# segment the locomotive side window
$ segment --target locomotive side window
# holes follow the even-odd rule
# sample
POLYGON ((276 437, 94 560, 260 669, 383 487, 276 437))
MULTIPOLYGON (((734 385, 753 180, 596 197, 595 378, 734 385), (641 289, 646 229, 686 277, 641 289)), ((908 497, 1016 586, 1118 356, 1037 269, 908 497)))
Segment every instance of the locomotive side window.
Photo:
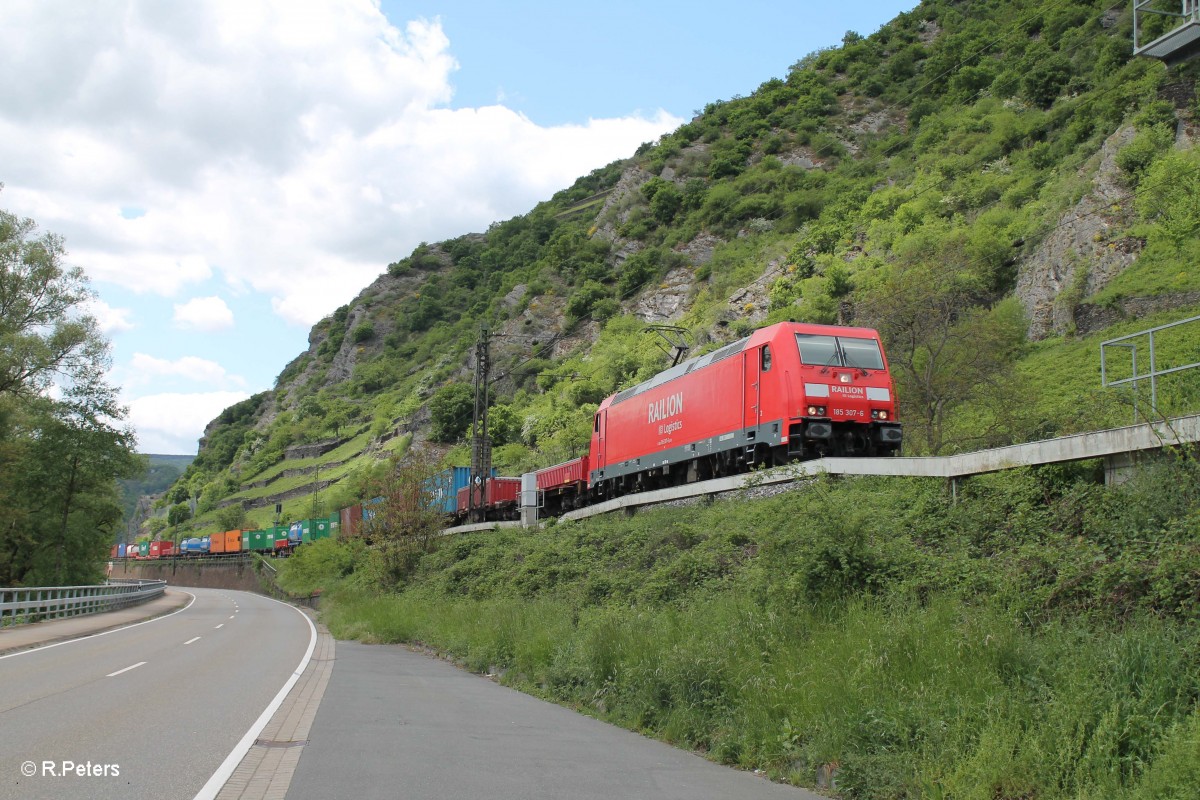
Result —
POLYGON ((802 363, 811 365, 826 366, 835 366, 839 364, 836 340, 833 336, 802 334, 796 334, 796 339, 800 352, 802 363))
POLYGON ((769 345, 763 345, 760 350, 761 354, 761 371, 766 372, 770 370, 771 366, 771 354, 769 345))
POLYGON ((873 370, 883 370, 884 366, 881 352, 878 343, 872 339, 845 337, 839 337, 838 340, 845 357, 845 366, 873 370))

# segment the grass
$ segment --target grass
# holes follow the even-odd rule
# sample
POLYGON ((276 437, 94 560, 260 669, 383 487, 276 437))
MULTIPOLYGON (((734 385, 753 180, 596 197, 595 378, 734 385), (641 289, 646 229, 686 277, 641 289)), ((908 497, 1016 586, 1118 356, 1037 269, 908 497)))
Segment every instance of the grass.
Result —
MULTIPOLYGON (((1103 342, 1200 314, 1198 307, 1165 312, 1120 323, 1100 333, 1077 339, 1054 338, 1037 343, 1018 365, 1018 371, 1031 387, 1054 387, 1053 391, 1034 391, 1030 398, 1040 419, 1054 420, 1061 432, 1068 433, 1127 425, 1133 422, 1132 387, 1102 388, 1099 345, 1103 342)), ((1200 371, 1178 373, 1159 379, 1159 411, 1166 416, 1194 413, 1200 408, 1200 371)), ((1155 343, 1157 365, 1160 369, 1195 362, 1200 351, 1200 323, 1192 323, 1157 335, 1155 343)), ((1110 380, 1130 377, 1132 364, 1127 352, 1115 349, 1107 353, 1110 380)), ((1149 381, 1140 381, 1138 389, 1139 421, 1145 421, 1151 407, 1149 381)), ((1130 342, 1138 345, 1138 372, 1144 375, 1149 371, 1148 337, 1140 337, 1130 342)))
POLYGON ((836 770, 839 796, 851 798, 1180 798, 1200 795, 1200 629, 1200 467, 1186 460, 1145 466, 1134 480, 1118 489, 1097 486, 1090 466, 1021 470, 967 480, 953 505, 939 481, 888 479, 822 479, 791 493, 751 502, 734 501, 449 539, 400 579, 383 569, 379 551, 335 541, 290 560, 283 568, 301 590, 327 589, 323 616, 336 636, 374 642, 421 642, 480 672, 501 672, 507 684, 741 767, 765 770, 777 779, 813 787, 819 771, 836 770))
POLYGON ((474 671, 507 670, 504 682, 744 768, 767 769, 777 778, 813 786, 819 766, 838 764, 840 790, 848 797, 940 796, 987 799, 999 797, 1133 797, 1166 766, 1151 770, 1159 753, 1187 747, 1184 737, 1194 724, 1197 634, 1149 617, 1112 630, 1066 621, 1034 632, 1003 612, 978 610, 942 596, 922 606, 861 600, 842 607, 824 606, 773 614, 747 597, 723 595, 680 609, 593 609, 578 615, 562 601, 433 601, 418 597, 338 598, 328 620, 336 636, 374 641, 418 641, 454 655, 474 671))
POLYGON ((1177 249, 1160 242, 1149 245, 1135 263, 1121 272, 1089 301, 1099 305, 1116 302, 1126 298, 1151 297, 1166 294, 1200 291, 1200 272, 1182 265, 1192 264, 1200 254, 1200 245, 1193 240, 1177 249))

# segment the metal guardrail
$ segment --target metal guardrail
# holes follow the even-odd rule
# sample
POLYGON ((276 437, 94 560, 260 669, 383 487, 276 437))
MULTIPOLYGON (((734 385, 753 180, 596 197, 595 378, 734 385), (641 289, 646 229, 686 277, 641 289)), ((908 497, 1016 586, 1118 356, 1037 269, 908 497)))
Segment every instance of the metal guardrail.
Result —
POLYGON ((165 592, 166 580, 114 582, 104 585, 14 588, 0 588, 0 627, 119 609, 161 596, 165 592))
MULTIPOLYGON (((1132 384, 1134 423, 1138 421, 1137 394, 1139 381, 1148 380, 1151 388, 1151 419, 1160 417, 1158 403, 1158 378, 1171 374, 1200 367, 1200 361, 1164 369, 1159 366, 1156 351, 1155 334, 1165 331, 1184 325, 1200 322, 1200 316, 1195 316, 1102 342, 1100 346, 1100 354, 1102 387, 1107 388, 1132 384), (1131 377, 1116 379, 1111 377, 1107 349, 1115 347, 1128 349, 1131 355, 1131 377), (1149 368, 1144 372, 1139 371, 1138 358, 1138 342, 1143 336, 1148 340, 1149 368)), ((1196 1, 1200 8, 1200 0, 1196 1)))
POLYGON ((1200 0, 1133 0, 1133 51, 1135 56, 1145 56, 1163 60, 1169 67, 1200 54, 1200 0), (1173 26, 1151 41, 1143 43, 1144 24, 1147 20, 1146 15, 1173 18, 1173 26))

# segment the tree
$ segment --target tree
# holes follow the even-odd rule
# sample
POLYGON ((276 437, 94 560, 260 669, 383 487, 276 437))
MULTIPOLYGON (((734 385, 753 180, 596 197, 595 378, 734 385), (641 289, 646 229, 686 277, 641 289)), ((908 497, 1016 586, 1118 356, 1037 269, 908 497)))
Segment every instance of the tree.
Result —
POLYGON ((222 530, 235 530, 242 529, 246 526, 247 518, 246 510, 241 503, 234 503, 218 510, 216 514, 216 524, 222 530))
POLYGON ((432 479, 437 471, 435 463, 423 454, 411 453, 405 457, 394 456, 389 462, 388 468, 370 482, 369 496, 380 498, 369 507, 373 513, 364 534, 372 543, 382 562, 384 579, 395 586, 401 583, 415 568, 423 554, 435 548, 438 535, 445 523, 445 515, 438 506, 435 492, 437 485, 432 479))
POLYGON ((192 515, 190 507, 187 503, 180 502, 174 505, 168 510, 167 522, 170 527, 177 527, 183 523, 191 519, 192 515))
POLYGON ((946 444, 943 435, 949 414, 963 405, 986 397, 1011 376, 1011 369, 1024 339, 1024 321, 1011 303, 988 309, 978 304, 982 292, 973 274, 955 271, 952 260, 932 259, 918 263, 896 263, 888 276, 858 308, 860 320, 875 327, 883 339, 901 405, 901 417, 909 431, 909 442, 914 433, 924 440, 925 451, 936 456, 946 444))
POLYGON ((38 236, 36 223, 0 209, 0 505, 6 512, 0 523, 0 585, 88 583, 97 580, 108 546, 115 540, 122 512, 116 479, 135 476, 146 467, 134 451, 134 432, 120 424, 127 411, 117 403, 115 390, 103 381, 110 364, 108 345, 81 305, 93 296, 81 269, 65 265, 62 239, 52 234, 38 236))
POLYGON ((62 401, 40 401, 29 415, 31 446, 25 465, 24 501, 28 509, 36 510, 27 525, 35 536, 35 552, 26 578, 38 583, 61 585, 93 581, 95 568, 119 529, 122 514, 116 478, 132 477, 144 469, 144 463, 134 452, 134 432, 113 423, 125 413, 116 403, 114 390, 103 383, 98 370, 87 379, 66 387, 62 401))
POLYGON ((458 441, 464 434, 473 417, 474 409, 474 396, 470 387, 461 383, 449 383, 440 388, 432 397, 429 404, 432 424, 431 438, 435 441, 448 443, 458 441))
POLYGON ((0 208, 0 394, 29 396, 44 391, 55 375, 70 376, 105 359, 108 345, 99 334, 94 318, 79 312, 82 304, 93 296, 81 268, 63 265, 65 252, 61 238, 52 234, 36 237, 37 226, 32 219, 22 219, 0 208))
POLYGON ((188 483, 184 480, 180 480, 169 490, 166 496, 167 501, 172 504, 176 504, 185 503, 191 496, 188 483))

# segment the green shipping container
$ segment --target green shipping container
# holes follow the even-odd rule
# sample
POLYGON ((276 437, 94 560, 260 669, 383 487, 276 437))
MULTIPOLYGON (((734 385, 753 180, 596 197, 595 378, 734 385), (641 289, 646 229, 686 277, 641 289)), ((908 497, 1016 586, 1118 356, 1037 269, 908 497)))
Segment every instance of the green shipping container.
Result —
POLYGON ((273 528, 266 530, 257 530, 248 532, 248 549, 255 551, 266 551, 271 552, 274 548, 274 541, 273 528))
POLYGON ((140 556, 144 557, 148 556, 149 552, 149 548, 150 544, 149 541, 142 541, 139 545, 139 552, 140 556))
POLYGON ((329 519, 325 518, 302 520, 302 541, 308 543, 325 538, 329 538, 331 534, 331 525, 329 519))

